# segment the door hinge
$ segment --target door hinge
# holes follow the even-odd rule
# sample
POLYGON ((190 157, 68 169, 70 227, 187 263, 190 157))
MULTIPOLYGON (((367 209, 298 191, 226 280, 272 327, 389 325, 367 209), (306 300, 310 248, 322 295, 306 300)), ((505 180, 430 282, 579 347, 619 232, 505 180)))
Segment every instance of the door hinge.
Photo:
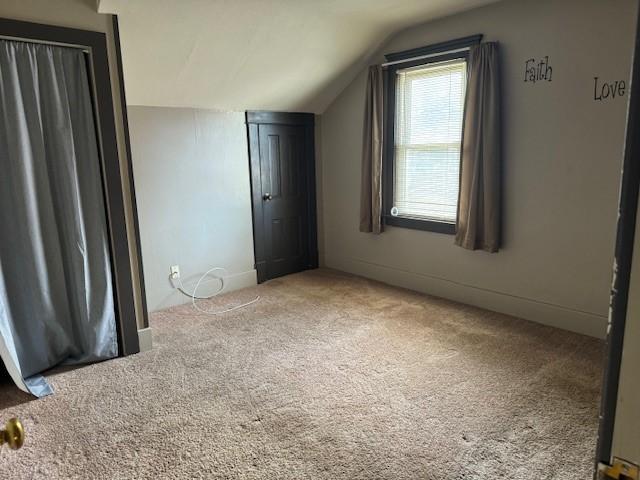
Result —
POLYGON ((598 463, 598 480, 640 480, 640 470, 639 466, 627 461, 614 457, 612 466, 602 463, 598 463))

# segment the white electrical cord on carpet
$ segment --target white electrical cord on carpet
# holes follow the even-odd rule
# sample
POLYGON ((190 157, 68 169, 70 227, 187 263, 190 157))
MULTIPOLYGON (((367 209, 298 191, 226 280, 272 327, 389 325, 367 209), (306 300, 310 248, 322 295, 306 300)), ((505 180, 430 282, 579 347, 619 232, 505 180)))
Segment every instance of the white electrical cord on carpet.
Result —
POLYGON ((211 272, 220 271, 227 273, 226 269, 222 267, 215 267, 210 269, 202 275, 196 284, 192 294, 187 291, 184 286, 178 273, 172 273, 169 278, 173 286, 183 294, 191 298, 193 307, 200 312, 213 315, 228 313, 255 303, 260 300, 260 295, 250 301, 224 310, 216 311, 212 311, 201 308, 197 305, 196 300, 206 300, 214 298, 223 292, 225 283, 223 276, 214 275, 212 276, 220 281, 220 286, 218 290, 209 296, 201 297, 197 296, 197 291, 204 278, 208 276, 211 272), (176 287, 176 280, 178 285, 176 287))

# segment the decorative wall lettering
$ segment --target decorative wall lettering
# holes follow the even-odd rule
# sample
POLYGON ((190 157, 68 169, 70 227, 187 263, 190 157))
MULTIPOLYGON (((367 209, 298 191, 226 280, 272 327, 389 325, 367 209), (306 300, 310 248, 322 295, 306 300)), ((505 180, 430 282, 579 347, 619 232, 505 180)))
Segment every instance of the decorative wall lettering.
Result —
POLYGON ((552 80, 553 70, 549 63, 549 57, 546 56, 537 62, 535 58, 528 59, 525 64, 525 71, 524 82, 536 83, 538 81, 546 81, 551 82, 552 80))
POLYGON ((626 93, 626 82, 623 80, 618 80, 610 82, 601 82, 599 77, 594 77, 594 101, 603 101, 608 99, 611 100, 617 97, 623 97, 626 93))

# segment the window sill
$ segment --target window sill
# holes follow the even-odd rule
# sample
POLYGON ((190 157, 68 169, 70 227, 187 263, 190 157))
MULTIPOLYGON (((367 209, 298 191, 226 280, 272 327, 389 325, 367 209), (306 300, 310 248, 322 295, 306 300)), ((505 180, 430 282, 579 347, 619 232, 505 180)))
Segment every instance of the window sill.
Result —
POLYGON ((388 215, 385 215, 383 219, 385 225, 389 225, 397 227, 433 232, 437 233, 453 235, 456 233, 456 225, 453 223, 425 220, 421 220, 413 218, 401 217, 396 217, 388 215))

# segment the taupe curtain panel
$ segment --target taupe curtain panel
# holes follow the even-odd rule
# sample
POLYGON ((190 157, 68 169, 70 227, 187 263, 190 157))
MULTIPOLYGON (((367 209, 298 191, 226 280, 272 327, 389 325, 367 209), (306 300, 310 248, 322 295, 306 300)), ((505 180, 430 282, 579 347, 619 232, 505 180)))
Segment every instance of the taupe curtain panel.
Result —
POLYGON ((472 47, 469 55, 468 68, 468 81, 464 120, 463 147, 461 162, 460 185, 455 243, 464 248, 472 250, 482 249, 491 252, 498 252, 500 245, 501 204, 501 138, 499 52, 497 43, 491 42, 472 47))
POLYGON ((374 65, 369 68, 366 91, 365 113, 364 124, 361 181, 360 232, 379 234, 383 230, 381 217, 382 213, 382 181, 383 129, 383 74, 381 65, 374 65))

